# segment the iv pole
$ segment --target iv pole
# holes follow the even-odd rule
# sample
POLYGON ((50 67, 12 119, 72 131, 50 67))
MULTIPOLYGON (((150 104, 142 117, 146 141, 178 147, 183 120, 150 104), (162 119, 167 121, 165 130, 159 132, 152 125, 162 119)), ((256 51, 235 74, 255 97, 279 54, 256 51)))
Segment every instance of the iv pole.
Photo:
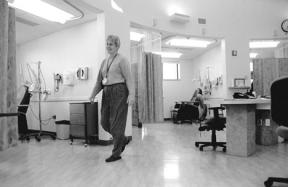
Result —
POLYGON ((41 81, 41 61, 38 61, 37 64, 38 71, 38 75, 37 75, 39 87, 37 93, 38 91, 38 106, 39 114, 38 112, 39 124, 39 131, 38 136, 35 137, 37 141, 41 141, 41 136, 49 136, 54 140, 56 139, 55 135, 51 133, 47 132, 43 132, 42 130, 42 126, 41 109, 41 98, 42 94, 41 81))

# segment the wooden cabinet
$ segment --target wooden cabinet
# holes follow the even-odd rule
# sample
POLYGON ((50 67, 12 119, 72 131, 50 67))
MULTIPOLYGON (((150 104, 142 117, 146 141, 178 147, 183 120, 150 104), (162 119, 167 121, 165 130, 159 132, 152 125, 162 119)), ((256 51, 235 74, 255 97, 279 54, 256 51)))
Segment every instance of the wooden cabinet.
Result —
POLYGON ((85 147, 88 144, 98 140, 98 103, 96 102, 92 104, 87 102, 84 103, 70 103, 70 135, 71 145, 72 143, 74 138, 80 139, 84 139, 85 141, 85 147))

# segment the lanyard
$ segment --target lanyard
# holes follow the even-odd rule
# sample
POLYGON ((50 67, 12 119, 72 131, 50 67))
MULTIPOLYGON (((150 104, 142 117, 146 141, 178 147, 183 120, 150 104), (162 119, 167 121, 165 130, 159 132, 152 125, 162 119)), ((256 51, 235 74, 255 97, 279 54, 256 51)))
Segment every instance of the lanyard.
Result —
POLYGON ((107 58, 107 65, 106 76, 107 76, 111 66, 114 60, 118 54, 116 54, 112 59, 109 65, 108 64, 109 60, 107 58))

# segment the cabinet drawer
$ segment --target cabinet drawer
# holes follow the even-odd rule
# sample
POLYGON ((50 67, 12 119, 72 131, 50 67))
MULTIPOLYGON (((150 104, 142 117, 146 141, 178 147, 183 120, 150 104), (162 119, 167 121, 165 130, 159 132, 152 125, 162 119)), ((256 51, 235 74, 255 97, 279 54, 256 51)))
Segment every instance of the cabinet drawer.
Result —
POLYGON ((78 104, 74 103, 75 104, 70 104, 70 113, 79 113, 84 114, 85 112, 85 105, 81 103, 78 104))
POLYGON ((73 124, 81 125, 85 125, 85 118, 84 114, 77 114, 73 113, 75 114, 70 114, 70 123, 73 124))
POLYGON ((75 137, 81 137, 85 138, 85 126, 83 125, 70 125, 70 135, 74 136, 75 137))

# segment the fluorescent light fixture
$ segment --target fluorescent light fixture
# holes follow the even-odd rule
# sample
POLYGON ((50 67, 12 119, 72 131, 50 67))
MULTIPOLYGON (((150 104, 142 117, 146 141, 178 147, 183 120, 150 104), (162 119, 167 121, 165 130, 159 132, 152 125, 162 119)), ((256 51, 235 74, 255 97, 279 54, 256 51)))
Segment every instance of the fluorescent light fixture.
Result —
POLYGON ((112 8, 122 13, 123 13, 123 9, 120 7, 118 5, 114 0, 111 0, 111 4, 112 8))
POLYGON ((73 15, 60 9, 53 6, 47 3, 40 0, 31 0, 27 1, 21 0, 9 0, 8 2, 9 6, 15 8, 20 9, 24 11, 53 22, 57 22, 63 24, 67 21, 73 19, 74 17, 73 15))
POLYGON ((168 45, 180 47, 185 47, 190 48, 188 47, 195 48, 205 48, 209 45, 215 42, 214 40, 208 40, 193 38, 188 39, 184 38, 173 38, 169 40, 165 43, 168 45))
POLYGON ((161 55, 162 58, 180 58, 182 54, 183 53, 175 52, 152 52, 155 54, 161 55))
POLYGON ((130 34, 130 40, 137 41, 138 42, 146 35, 143 34, 131 31, 130 34))
POLYGON ((280 42, 281 41, 269 40, 263 40, 261 41, 253 41, 249 42, 249 47, 252 48, 273 48, 277 47, 277 46, 280 42))
POLYGON ((256 58, 258 55, 258 53, 254 53, 252 52, 250 53, 249 54, 250 58, 256 58))

